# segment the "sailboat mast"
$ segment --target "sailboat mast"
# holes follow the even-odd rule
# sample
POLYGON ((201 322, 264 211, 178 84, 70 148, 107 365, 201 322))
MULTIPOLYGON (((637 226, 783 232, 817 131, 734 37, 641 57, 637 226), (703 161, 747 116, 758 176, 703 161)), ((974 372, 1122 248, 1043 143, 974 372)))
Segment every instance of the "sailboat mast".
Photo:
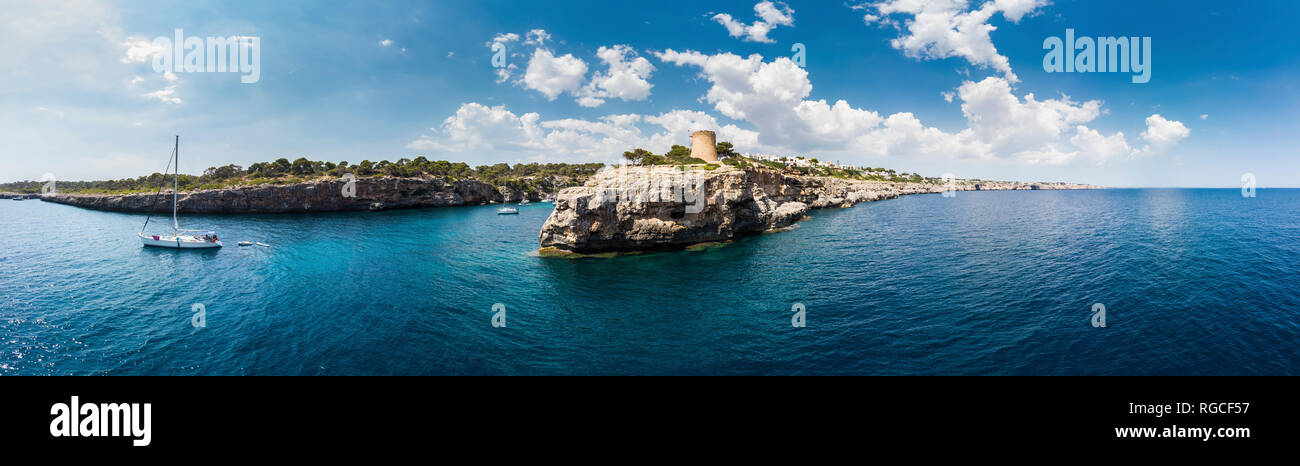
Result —
POLYGON ((178 190, 179 168, 179 135, 176 135, 174 150, 175 160, 175 169, 176 169, 174 181, 173 202, 173 214, 174 236, 179 228, 177 216, 178 190))

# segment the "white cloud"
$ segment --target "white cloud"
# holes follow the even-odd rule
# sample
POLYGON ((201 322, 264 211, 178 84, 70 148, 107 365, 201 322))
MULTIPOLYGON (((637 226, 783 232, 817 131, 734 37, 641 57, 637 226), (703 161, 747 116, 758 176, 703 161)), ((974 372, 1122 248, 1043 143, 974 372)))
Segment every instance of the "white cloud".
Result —
POLYGON ((958 95, 963 102, 962 110, 975 137, 991 146, 992 150, 1000 154, 1014 154, 1024 151, 1038 149, 1056 140, 1073 125, 1090 121, 1099 116, 1101 103, 1095 100, 1077 104, 1068 98, 1037 100, 1032 93, 1025 96, 1022 100, 1014 95, 1007 80, 999 77, 990 77, 978 82, 967 81, 958 88, 958 95))
POLYGON ((176 74, 169 71, 164 73, 163 78, 167 83, 163 89, 143 94, 143 96, 152 99, 158 100, 163 103, 177 105, 182 104, 183 100, 177 95, 177 89, 179 78, 176 74))
POLYGON ((743 37, 744 41, 767 43, 776 42, 767 36, 769 32, 778 26, 794 26, 793 10, 783 3, 779 4, 769 1, 763 1, 754 6, 755 15, 760 19, 748 25, 733 18, 730 14, 720 13, 715 15, 711 18, 723 26, 731 37, 743 37))
MULTIPOLYGON (((523 77, 513 84, 540 92, 553 102, 560 94, 568 93, 574 97, 579 105, 586 107, 597 107, 605 103, 607 99, 615 98, 627 101, 644 101, 650 96, 653 85, 648 81, 655 68, 646 58, 638 56, 637 52, 627 45, 600 46, 595 55, 605 66, 605 70, 596 72, 587 80, 588 62, 571 54, 559 55, 543 46, 552 36, 543 29, 534 29, 526 33, 527 39, 522 43, 535 46, 523 77)), ((514 63, 495 69, 498 84, 510 80, 516 68, 514 63)), ((488 45, 518 41, 518 34, 498 34, 488 45)))
POLYGON ((378 42, 383 47, 387 47, 391 45, 392 44, 392 40, 388 39, 384 39, 378 42))
POLYGON ((523 81, 524 87, 539 91, 550 100, 554 100, 559 95, 565 92, 574 93, 582 87, 588 67, 584 61, 570 54, 566 54, 558 57, 548 50, 539 48, 535 50, 528 64, 523 81))
POLYGON ((1146 118, 1147 130, 1140 135, 1150 145, 1143 150, 1158 153, 1171 147, 1179 141, 1190 135, 1190 131, 1182 122, 1166 119, 1157 113, 1146 118))
POLYGON ((425 135, 409 144, 408 148, 420 150, 456 151, 530 147, 531 143, 540 133, 540 129, 537 125, 538 113, 529 113, 519 116, 507 110, 505 105, 490 107, 476 103, 468 103, 461 106, 455 114, 445 119, 440 127, 432 129, 442 135, 438 140, 425 135))
POLYGON ((907 56, 922 59, 942 59, 952 57, 960 57, 975 65, 991 68, 1001 73, 1011 82, 1018 82, 1018 77, 1012 72, 1008 59, 996 51, 989 34, 997 28, 987 23, 992 16, 1000 12, 1010 21, 1017 22, 1027 14, 1046 4, 1046 0, 998 0, 984 3, 977 9, 967 11, 968 5, 967 0, 887 0, 882 2, 853 5, 854 9, 865 10, 864 20, 868 25, 875 22, 886 23, 880 19, 893 15, 905 16, 905 34, 890 41, 893 47, 903 51, 907 56))
POLYGON ((1202 114, 1201 116, 1200 114, 1200 119, 1203 120, 1203 121, 1208 119, 1209 115, 1207 114, 1202 114))
POLYGON ((1095 161, 1100 164, 1113 159, 1134 155, 1134 151, 1127 142, 1122 132, 1117 132, 1110 136, 1104 136, 1098 131, 1079 125, 1076 129, 1076 135, 1069 140, 1079 150, 1081 155, 1095 161))
POLYGON ((677 110, 657 115, 620 114, 608 115, 595 120, 565 119, 543 121, 537 113, 515 114, 503 106, 489 107, 472 101, 462 105, 454 115, 445 119, 442 125, 407 145, 409 149, 455 154, 457 158, 481 158, 480 161, 499 160, 502 156, 536 160, 554 160, 558 154, 590 161, 618 163, 621 152, 639 147, 659 153, 665 152, 674 144, 688 144, 690 132, 706 128, 717 132, 720 140, 733 141, 738 147, 757 148, 757 133, 730 125, 723 125, 707 113, 695 111, 677 110), (657 126, 657 130, 648 134, 642 131, 641 124, 657 126))
POLYGON ((156 54, 168 53, 168 49, 159 44, 154 44, 150 39, 139 37, 131 37, 120 44, 126 49, 120 62, 130 64, 140 64, 148 62, 156 54))
POLYGON ((610 47, 600 47, 596 54, 606 65, 608 70, 595 74, 584 88, 578 101, 581 106, 594 107, 603 104, 606 98, 617 98, 627 101, 642 101, 649 97, 653 85, 649 83, 648 79, 655 68, 646 58, 637 56, 636 52, 626 45, 617 45, 610 47))
POLYGON ((524 44, 537 46, 538 47, 542 47, 545 45, 545 41, 550 40, 551 35, 542 29, 531 29, 526 35, 526 39, 524 44))
MULTIPOLYGON (((1108 137, 1082 126, 1103 114, 1101 100, 1075 102, 1067 96, 1040 100, 1032 94, 1016 96, 1008 79, 994 76, 978 81, 966 81, 953 93, 942 94, 946 101, 960 100, 967 127, 953 133, 924 125, 912 112, 901 112, 885 117, 870 109, 856 108, 845 101, 807 100, 813 90, 807 71, 783 57, 765 63, 758 54, 744 57, 729 53, 707 55, 697 52, 668 50, 654 53, 660 60, 674 65, 698 67, 711 86, 701 99, 725 117, 749 122, 757 129, 757 140, 762 146, 800 152, 814 150, 852 154, 923 156, 1018 160, 1029 163, 1065 163, 1076 160, 1104 162, 1132 151, 1121 132, 1108 137)), ((1148 126, 1163 128, 1174 126, 1149 119, 1148 126)), ((1176 142, 1172 137, 1152 136, 1163 141, 1176 142)), ((1151 134, 1166 134, 1152 129, 1151 134)))
POLYGON ((484 44, 488 47, 491 48, 494 43, 507 44, 511 42, 517 41, 521 38, 518 34, 514 33, 498 33, 489 41, 484 44))

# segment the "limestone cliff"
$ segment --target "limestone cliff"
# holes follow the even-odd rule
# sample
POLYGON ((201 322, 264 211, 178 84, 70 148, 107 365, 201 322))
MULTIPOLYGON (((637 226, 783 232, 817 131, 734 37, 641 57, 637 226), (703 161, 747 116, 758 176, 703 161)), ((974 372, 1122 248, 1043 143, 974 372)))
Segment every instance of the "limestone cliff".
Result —
MULTIPOLYGON (((498 189, 477 180, 446 181, 438 178, 385 178, 356 179, 354 196, 344 196, 345 180, 325 180, 285 185, 261 185, 186 192, 180 193, 178 204, 181 213, 280 213, 379 210, 403 208, 476 205, 502 201, 502 194, 498 189)), ((171 212, 171 192, 167 190, 155 200, 155 193, 116 195, 52 194, 42 195, 41 200, 99 210, 130 212, 171 212)))
MULTIPOLYGON (((836 178, 786 175, 767 169, 739 169, 724 167, 712 171, 699 169, 683 172, 679 167, 631 167, 602 171, 581 187, 565 188, 555 199, 555 209, 538 234, 540 247, 583 253, 675 249, 702 242, 723 241, 788 226, 803 218, 809 209, 852 206, 858 203, 895 198, 905 194, 938 193, 945 191, 944 185, 850 180, 836 178)), ((1018 183, 957 181, 952 190, 1089 189, 1093 186, 1053 183, 1018 183)))

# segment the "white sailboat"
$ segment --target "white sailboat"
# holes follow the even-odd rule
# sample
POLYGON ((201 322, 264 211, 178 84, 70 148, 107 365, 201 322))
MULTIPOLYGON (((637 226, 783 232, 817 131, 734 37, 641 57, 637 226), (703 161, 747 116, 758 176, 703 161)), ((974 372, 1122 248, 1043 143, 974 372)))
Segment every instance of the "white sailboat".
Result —
POLYGON ((173 196, 173 228, 170 235, 148 234, 144 232, 152 215, 150 214, 138 235, 143 245, 148 246, 181 249, 201 249, 218 248, 223 247, 215 232, 207 230, 186 230, 179 227, 177 211, 178 202, 179 164, 179 136, 176 136, 176 141, 173 153, 175 169, 173 196))

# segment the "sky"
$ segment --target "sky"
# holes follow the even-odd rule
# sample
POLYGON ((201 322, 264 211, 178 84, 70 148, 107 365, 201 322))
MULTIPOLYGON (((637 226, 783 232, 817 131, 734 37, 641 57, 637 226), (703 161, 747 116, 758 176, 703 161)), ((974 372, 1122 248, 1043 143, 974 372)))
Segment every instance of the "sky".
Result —
POLYGON ((1243 174, 1253 173, 1260 187, 1300 187, 1300 44, 1291 28, 1300 17, 1300 2, 1264 1, 1226 7, 1219 2, 1181 1, 959 0, 647 2, 572 1, 178 2, 73 0, 54 2, 0 0, 0 182, 41 179, 47 173, 61 180, 116 179, 163 171, 176 134, 181 135, 181 171, 198 174, 206 167, 290 158, 358 162, 424 157, 470 163, 619 162, 621 152, 640 147, 661 154, 699 129, 713 130, 743 153, 798 155, 939 177, 1080 182, 1119 187, 1240 187, 1243 174), (1134 72, 1047 72, 1045 40, 1064 39, 1068 28, 1078 37, 1150 37, 1149 82, 1133 83, 1134 72), (248 73, 195 70, 157 70, 158 37, 173 38, 177 29, 198 40, 222 37, 257 38, 257 82, 240 82, 248 73))

